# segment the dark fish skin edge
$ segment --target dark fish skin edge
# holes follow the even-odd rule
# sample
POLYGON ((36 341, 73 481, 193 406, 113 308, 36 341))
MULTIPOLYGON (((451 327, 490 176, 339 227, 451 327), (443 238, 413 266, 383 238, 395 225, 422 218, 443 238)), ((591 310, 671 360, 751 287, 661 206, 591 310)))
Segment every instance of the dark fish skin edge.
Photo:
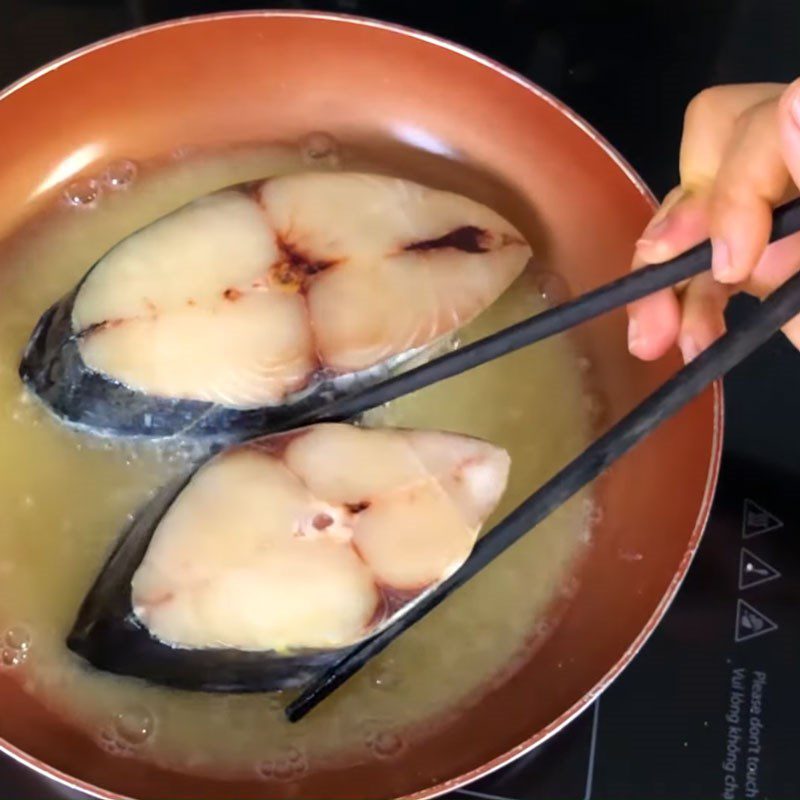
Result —
POLYGON ((294 394, 287 403, 280 406, 241 410, 207 402, 160 397, 133 390, 87 367, 79 352, 79 336, 72 331, 72 310, 80 286, 48 309, 39 320, 22 355, 19 370, 21 380, 61 422, 85 432, 100 435, 153 440, 181 437, 214 445, 232 444, 266 434, 341 397, 386 377, 403 362, 420 352, 416 350, 358 373, 335 375, 322 370, 312 377, 307 389, 294 394))
POLYGON ((155 639, 135 617, 131 604, 131 581, 163 516, 190 478, 191 474, 172 482, 144 507, 120 537, 81 606, 75 623, 67 638, 67 647, 98 669, 184 690, 237 693, 271 691, 302 686, 320 671, 331 665, 349 651, 351 647, 328 650, 305 650, 284 654, 268 651, 253 652, 228 648, 194 649, 172 647, 155 639))

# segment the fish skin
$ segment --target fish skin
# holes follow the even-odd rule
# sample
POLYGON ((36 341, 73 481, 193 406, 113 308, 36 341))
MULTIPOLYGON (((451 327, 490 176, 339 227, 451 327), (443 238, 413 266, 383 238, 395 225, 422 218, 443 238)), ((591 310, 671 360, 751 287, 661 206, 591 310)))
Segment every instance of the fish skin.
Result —
POLYGON ((58 420, 76 430, 101 436, 152 440, 184 436, 220 446, 246 440, 286 426, 290 422, 332 402, 388 377, 425 352, 434 352, 442 346, 441 340, 402 354, 366 370, 342 375, 320 372, 307 388, 290 396, 289 401, 279 406, 250 409, 237 409, 202 401, 161 397, 134 390, 88 367, 83 360, 71 324, 72 308, 79 286, 66 297, 49 308, 39 321, 24 351, 19 368, 19 375, 24 384, 58 420))
POLYGON ((299 687, 358 645, 326 650, 298 650, 289 655, 266 651, 245 651, 232 648, 187 649, 170 646, 153 637, 135 616, 131 601, 131 582, 160 520, 191 477, 191 473, 172 482, 147 504, 124 531, 82 604, 67 640, 67 648, 101 670, 187 691, 241 693, 270 691, 299 687))

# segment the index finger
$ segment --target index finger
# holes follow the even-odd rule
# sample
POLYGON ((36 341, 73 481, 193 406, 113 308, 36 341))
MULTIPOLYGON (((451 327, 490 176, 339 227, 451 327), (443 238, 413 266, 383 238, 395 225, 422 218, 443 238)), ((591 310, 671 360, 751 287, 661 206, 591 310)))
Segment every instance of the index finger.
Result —
POLYGON ((692 99, 685 112, 679 162, 681 185, 689 191, 710 185, 715 180, 738 119, 749 108, 780 96, 785 88, 785 84, 773 83, 715 86, 702 91, 692 99))

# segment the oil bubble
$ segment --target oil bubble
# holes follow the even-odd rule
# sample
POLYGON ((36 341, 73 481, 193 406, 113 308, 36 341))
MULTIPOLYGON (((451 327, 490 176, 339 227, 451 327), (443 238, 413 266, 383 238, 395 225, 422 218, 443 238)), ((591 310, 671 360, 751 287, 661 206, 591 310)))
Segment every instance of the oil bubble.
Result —
POLYGON ((316 166, 337 167, 340 163, 340 156, 339 145, 335 138, 326 132, 312 132, 301 140, 300 144, 303 160, 308 164, 316 166))
POLYGON ((120 756, 131 756, 132 750, 125 742, 120 740, 113 730, 104 727, 101 731, 97 741, 100 748, 111 755, 120 756))
POLYGON ((538 271, 534 276, 534 285, 541 298, 551 305, 558 305, 568 300, 570 296, 569 287, 564 277, 558 273, 546 270, 538 271))
POLYGON ((290 746, 271 758, 266 759, 259 764, 256 771, 259 776, 265 779, 285 782, 295 780, 303 776, 308 771, 308 765, 304 752, 296 747, 290 746))
POLYGON ((21 626, 14 626, 6 631, 4 638, 4 642, 9 648, 22 651, 26 651, 30 646, 31 637, 29 631, 25 628, 21 626))
POLYGON ((586 499, 584 502, 584 517, 587 523, 591 528, 597 525, 602 521, 604 514, 602 507, 595 501, 591 499, 586 499))
POLYGON ((7 647, 2 650, 2 654, 0 654, 0 662, 4 667, 11 668, 18 667, 26 660, 27 654, 27 650, 19 650, 7 647))
POLYGON ((182 145, 174 148, 171 152, 171 159, 179 161, 188 158, 194 155, 196 151, 196 148, 190 145, 182 145))
POLYGON ((270 711, 277 712, 283 711, 284 705, 284 701, 282 696, 282 692, 278 691, 270 694, 266 702, 267 707, 270 711))
POLYGON ((109 745, 114 742, 114 736, 112 732, 108 729, 103 729, 100 733, 99 739, 102 744, 109 745))
POLYGON ((596 389, 585 391, 583 400, 584 408, 590 423, 593 426, 598 426, 603 424, 608 420, 609 412, 609 404, 607 399, 603 393, 596 389))
POLYGON ((132 161, 126 159, 122 159, 108 165, 101 177, 103 184, 109 188, 116 191, 128 188, 135 179, 138 171, 137 165, 132 161))
POLYGON ((394 661, 390 658, 377 663, 374 673, 373 684, 376 688, 384 690, 390 690, 396 688, 400 683, 400 677, 394 661))
POLYGON ((114 725, 115 731, 120 738, 130 745, 139 745, 144 743, 151 735, 154 727, 152 715, 144 708, 136 706, 128 708, 117 714, 114 725))
POLYGON ((92 207, 98 199, 101 193, 101 188, 99 183, 95 179, 89 178, 75 181, 69 184, 64 191, 64 197, 70 205, 77 207, 92 207))
POLYGON ((404 746, 403 740, 395 733, 388 731, 383 731, 375 734, 370 743, 370 748, 379 758, 390 758, 397 755, 403 750, 404 746))
POLYGON ((568 599, 574 598, 577 594, 580 587, 580 583, 577 577, 573 575, 574 576, 568 576, 563 582, 560 590, 562 596, 568 599))
POLYGON ((264 760, 257 766, 256 771, 259 776, 268 780, 274 778, 274 764, 272 760, 264 760))
POLYGON ((592 360, 586 356, 582 356, 577 359, 577 364, 579 369, 581 373, 586 374, 592 371, 593 367, 592 360))
POLYGON ((388 723, 373 719, 365 721, 362 726, 365 746, 378 758, 390 758, 401 752, 405 748, 405 743, 399 734, 389 729, 388 723))

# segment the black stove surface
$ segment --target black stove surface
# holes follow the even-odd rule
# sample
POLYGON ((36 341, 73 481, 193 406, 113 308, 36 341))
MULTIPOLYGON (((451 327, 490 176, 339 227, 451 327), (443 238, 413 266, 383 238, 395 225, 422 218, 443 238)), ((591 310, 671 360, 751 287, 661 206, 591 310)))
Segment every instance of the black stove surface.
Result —
MULTIPOLYGON (((800 510, 796 498, 800 468, 800 428, 796 415, 800 393, 800 355, 778 336, 726 379, 725 443, 720 484, 707 532, 685 583, 668 614, 634 662, 591 708, 541 747, 496 774, 451 795, 449 799, 522 800, 707 800, 793 800, 800 795, 800 776, 795 763, 800 697, 795 680, 800 644, 800 510)), ((275 6, 346 12, 389 20, 436 33, 479 50, 521 72, 568 103, 613 142, 659 195, 677 182, 677 154, 684 106, 699 89, 718 83, 792 79, 800 73, 800 4, 792 0, 566 0, 556 3, 520 0, 343 0, 314 3, 287 1, 275 6)), ((272 4, 199 0, 0 0, 0 86, 58 55, 118 31, 178 16, 272 4)), ((44 800, 81 797, 0 756, 0 800, 44 800)), ((730 312, 732 325, 749 301, 737 299, 730 312)))

